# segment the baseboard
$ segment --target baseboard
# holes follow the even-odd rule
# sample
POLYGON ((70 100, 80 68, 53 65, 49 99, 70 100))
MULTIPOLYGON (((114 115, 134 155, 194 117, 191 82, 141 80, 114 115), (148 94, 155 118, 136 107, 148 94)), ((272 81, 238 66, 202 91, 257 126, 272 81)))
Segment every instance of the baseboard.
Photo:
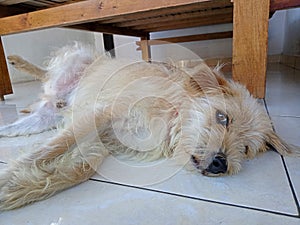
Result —
POLYGON ((280 63, 281 59, 281 54, 277 54, 275 55, 268 55, 267 58, 267 62, 268 64, 275 63, 280 63))
MULTIPOLYGON (((300 69, 300 55, 289 55, 277 54, 275 55, 268 55, 267 62, 269 64, 275 63, 279 63, 293 68, 296 69, 300 69)), ((232 66, 232 58, 230 57, 226 57, 228 58, 214 58, 204 59, 205 62, 211 67, 213 67, 219 64, 223 64, 224 66, 222 70, 224 72, 231 72, 232 66)))
POLYGON ((300 70, 300 55, 281 55, 281 58, 280 63, 287 66, 291 67, 295 69, 300 70))

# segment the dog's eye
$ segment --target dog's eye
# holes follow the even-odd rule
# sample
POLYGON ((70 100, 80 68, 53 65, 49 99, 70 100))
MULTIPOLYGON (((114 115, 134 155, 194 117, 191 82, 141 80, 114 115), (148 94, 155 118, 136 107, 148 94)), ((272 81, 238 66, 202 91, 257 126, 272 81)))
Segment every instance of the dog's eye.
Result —
POLYGON ((223 125, 225 127, 227 127, 229 122, 228 116, 224 113, 218 110, 216 112, 216 119, 217 123, 223 125))

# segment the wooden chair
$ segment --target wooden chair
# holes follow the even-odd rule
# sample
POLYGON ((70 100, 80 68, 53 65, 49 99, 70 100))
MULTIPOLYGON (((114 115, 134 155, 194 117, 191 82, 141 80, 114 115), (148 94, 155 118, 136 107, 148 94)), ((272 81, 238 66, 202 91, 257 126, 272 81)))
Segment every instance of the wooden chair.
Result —
MULTIPOLYGON (((150 39, 150 33, 161 31, 216 24, 233 23, 233 31, 182 37, 166 40, 176 42, 213 39, 233 37, 233 44, 232 65, 233 79, 246 85, 252 94, 259 98, 264 98, 265 93, 268 33, 268 17, 277 10, 300 6, 299 0, 236 0, 232 1, 228 0, 170 0, 166 1, 156 0, 88 0, 84 1, 76 0, 0 0, 0 36, 55 27, 63 27, 115 34, 141 37, 139 43, 142 53, 142 58, 147 61, 151 58, 150 46, 156 43, 150 39)), ((12 93, 11 85, 7 69, 2 43, 0 43, 0 98, 4 100, 4 95, 12 93)))

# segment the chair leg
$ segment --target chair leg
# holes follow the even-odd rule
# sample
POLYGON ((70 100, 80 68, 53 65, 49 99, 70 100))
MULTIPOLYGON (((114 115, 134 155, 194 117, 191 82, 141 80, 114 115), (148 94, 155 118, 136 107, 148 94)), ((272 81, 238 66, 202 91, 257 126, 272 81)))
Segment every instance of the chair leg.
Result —
POLYGON ((8 94, 12 94, 13 93, 10 79, 6 62, 5 55, 4 51, 1 36, 0 38, 0 101, 4 101, 4 96, 8 94))
POLYGON ((232 71, 234 80, 244 84, 255 97, 261 98, 265 98, 266 78, 267 56, 268 34, 268 27, 270 0, 239 0, 234 2, 233 27, 233 60, 232 64, 233 66, 232 71))
POLYGON ((151 50, 149 44, 148 46, 149 35, 145 37, 141 37, 141 43, 142 59, 145 61, 150 62, 151 60, 151 50))

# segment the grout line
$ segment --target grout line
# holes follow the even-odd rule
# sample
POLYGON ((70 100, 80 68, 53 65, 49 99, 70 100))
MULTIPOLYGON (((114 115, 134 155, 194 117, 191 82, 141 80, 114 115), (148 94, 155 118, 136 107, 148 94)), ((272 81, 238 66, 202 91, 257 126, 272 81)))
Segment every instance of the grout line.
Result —
POLYGON ((300 208, 299 201, 298 201, 296 193, 291 179, 290 175, 288 171, 288 168, 286 164, 285 160, 283 156, 281 156, 282 161, 286 174, 290 188, 295 202, 297 209, 299 218, 300 216, 300 208))
POLYGON ((197 197, 183 195, 183 194, 174 193, 166 191, 152 189, 143 187, 135 186, 127 184, 123 184, 110 181, 108 181, 98 180, 94 178, 90 178, 91 181, 109 184, 114 185, 131 188, 158 193, 161 194, 169 195, 178 197, 201 201, 204 202, 213 203, 215 204, 228 206, 238 208, 262 212, 273 214, 283 216, 294 218, 300 218, 300 215, 294 215, 286 213, 273 211, 272 210, 262 209, 257 208, 248 206, 239 205, 231 203, 227 203, 214 200, 205 199, 197 197))
MULTIPOLYGON (((296 193, 291 179, 287 166, 283 156, 281 154, 281 158, 285 172, 289 185, 291 191, 294 199, 294 201, 296 205, 298 213, 298 218, 300 218, 300 208, 299 201, 298 201, 296 193)), ((264 98, 265 107, 267 111, 267 113, 271 120, 271 116, 270 116, 268 107, 265 99, 264 98)), ((272 127, 275 132, 276 132, 276 130, 274 125, 272 122, 272 127)), ((277 152, 275 148, 274 150, 277 152)))
POLYGON ((290 118, 300 118, 300 116, 292 115, 269 115, 272 117, 277 117, 290 118))

